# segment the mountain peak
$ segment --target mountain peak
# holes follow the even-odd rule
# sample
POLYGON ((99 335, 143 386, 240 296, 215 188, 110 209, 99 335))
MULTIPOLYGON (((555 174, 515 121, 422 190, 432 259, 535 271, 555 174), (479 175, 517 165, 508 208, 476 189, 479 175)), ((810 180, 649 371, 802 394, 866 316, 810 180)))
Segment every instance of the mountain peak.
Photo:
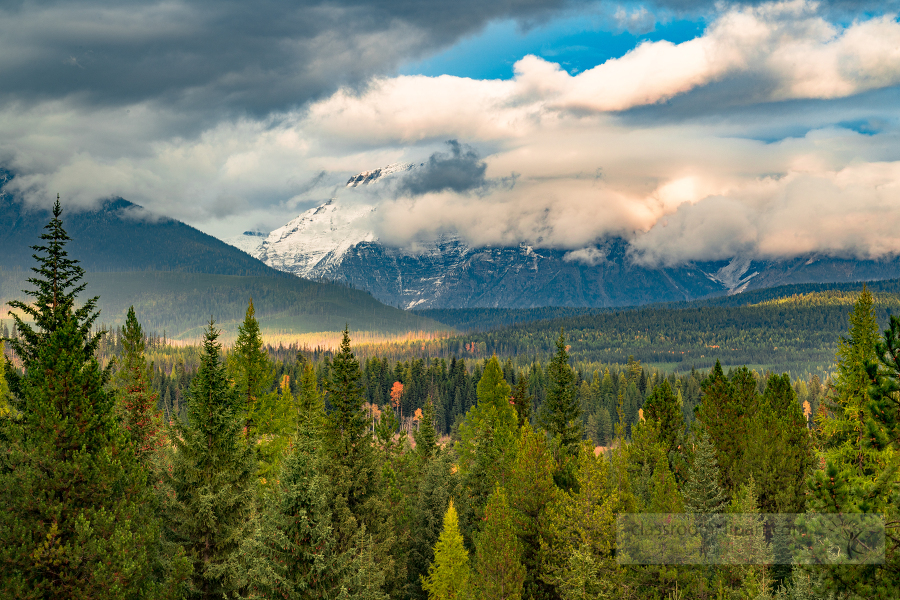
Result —
POLYGON ((407 172, 417 167, 414 163, 393 163, 384 167, 362 172, 349 178, 346 187, 356 187, 364 185, 369 185, 386 177, 398 173, 407 172))

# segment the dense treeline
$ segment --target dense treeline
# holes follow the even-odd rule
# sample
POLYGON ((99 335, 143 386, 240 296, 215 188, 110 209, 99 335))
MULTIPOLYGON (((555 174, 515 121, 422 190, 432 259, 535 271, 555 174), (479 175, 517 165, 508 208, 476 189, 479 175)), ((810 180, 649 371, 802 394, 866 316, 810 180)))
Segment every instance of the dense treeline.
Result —
MULTIPOLYGON (((788 297, 746 306, 703 306, 687 308, 647 308, 611 311, 526 323, 501 329, 430 341, 423 345, 423 352, 433 356, 487 357, 495 353, 502 358, 511 357, 520 365, 536 358, 544 360, 551 354, 555 338, 561 328, 566 330, 575 364, 589 370, 591 364, 627 364, 630 355, 642 363, 656 365, 671 370, 710 369, 717 361, 730 366, 748 365, 799 376, 817 372, 823 380, 833 363, 836 341, 847 328, 847 315, 857 293, 831 291, 788 297)), ((900 296, 881 292, 875 295, 875 312, 878 323, 886 324, 891 311, 900 307, 900 296)))
POLYGON ((32 301, 11 304, 34 320, 16 319, 16 336, 7 340, 17 362, 5 361, 0 387, 0 595, 18 598, 106 598, 548 599, 726 599, 897 598, 900 594, 897 526, 900 501, 900 319, 880 337, 871 293, 860 293, 849 320, 849 336, 838 341, 836 376, 826 387, 742 368, 669 376, 628 359, 623 367, 586 374, 573 369, 567 336, 557 330, 548 361, 519 369, 513 360, 407 359, 399 362, 355 357, 346 328, 339 350, 327 353, 265 348, 251 302, 230 352, 224 354, 214 322, 209 322, 202 347, 175 351, 146 335, 133 310, 111 340, 96 330, 96 299, 75 308, 84 272, 67 254, 58 204, 38 252, 32 301), (763 528, 762 513, 825 514, 871 513, 887 522, 886 549, 853 536, 835 545, 839 531, 819 529, 809 540, 793 539, 782 527, 763 528), (701 564, 680 564, 653 533, 630 540, 617 529, 617 517, 658 515, 696 528, 685 549, 701 564), (177 407, 158 397, 170 385, 181 393, 177 407), (601 430, 610 438, 602 452, 589 440, 601 430), (723 525, 726 514, 742 524, 740 532, 723 525), (800 554, 784 558, 790 543, 801 543, 800 554), (607 427, 604 415, 614 409, 617 419, 607 427))

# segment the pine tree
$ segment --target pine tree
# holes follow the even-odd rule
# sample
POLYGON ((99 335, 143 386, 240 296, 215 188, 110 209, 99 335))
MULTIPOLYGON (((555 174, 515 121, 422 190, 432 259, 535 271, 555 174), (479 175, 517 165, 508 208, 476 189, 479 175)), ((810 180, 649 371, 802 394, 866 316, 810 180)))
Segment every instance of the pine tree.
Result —
POLYGON ((453 472, 453 453, 437 447, 433 456, 425 464, 419 477, 410 521, 409 556, 409 564, 407 572, 411 584, 410 596, 414 598, 423 598, 428 596, 421 587, 421 580, 428 572, 428 566, 434 561, 434 548, 440 536, 451 496, 458 495, 457 479, 453 472))
MULTIPOLYGON (((284 460, 280 479, 276 513, 273 519, 277 533, 270 538, 269 544, 273 551, 279 583, 267 590, 272 596, 283 595, 288 597, 337 598, 347 569, 349 555, 342 555, 332 534, 332 515, 330 507, 333 492, 325 472, 322 432, 324 417, 324 406, 313 401, 313 406, 307 409, 302 416, 294 442, 294 449, 284 460)), ((314 372, 308 364, 305 372, 314 372)))
POLYGON ((5 348, 4 342, 0 339, 0 420, 10 415, 11 406, 10 403, 10 393, 5 374, 6 367, 5 348))
POLYGON ((145 356, 146 342, 143 330, 136 317, 133 306, 128 311, 122 337, 123 354, 116 376, 117 387, 121 390, 122 413, 122 423, 129 436, 135 452, 139 460, 146 465, 151 455, 159 447, 162 425, 157 406, 158 394, 151 388, 151 377, 145 356))
POLYGON ((324 448, 327 456, 326 469, 334 490, 332 509, 332 529, 340 551, 349 551, 357 541, 359 530, 363 525, 372 539, 377 564, 385 576, 385 585, 390 589, 401 584, 405 577, 403 570, 404 563, 396 562, 391 553, 395 543, 391 523, 392 519, 382 486, 381 469, 369 432, 368 417, 364 410, 360 366, 351 349, 349 331, 345 328, 340 349, 333 357, 326 387, 326 400, 332 408, 325 421, 324 448))
POLYGON ((428 594, 429 600, 463 600, 469 598, 468 594, 470 575, 469 556, 464 546, 462 536, 460 532, 457 512, 451 500, 443 520, 443 529, 434 549, 434 560, 429 568, 428 576, 422 578, 422 587, 428 594))
POLYGON ((556 343, 556 352, 548 368, 548 379, 547 396, 541 408, 539 419, 542 426, 551 436, 559 436, 561 447, 570 453, 575 453, 582 438, 582 430, 581 409, 573 391, 574 376, 571 368, 568 363, 569 359, 564 332, 561 330, 556 343))
POLYGON ((667 454, 675 450, 682 440, 685 428, 681 407, 678 398, 672 390, 668 380, 664 380, 662 384, 656 387, 646 400, 643 407, 643 412, 645 419, 657 421, 659 425, 659 430, 660 441, 663 445, 667 454))
POLYGON ((427 461, 432 455, 436 448, 437 435, 434 425, 434 405, 430 397, 429 397, 425 405, 422 418, 419 427, 414 433, 414 438, 416 445, 416 452, 423 461, 427 461))
POLYGON ((695 408, 695 416, 700 425, 705 429, 715 449, 717 461, 723 477, 723 482, 727 489, 736 489, 740 475, 741 464, 745 450, 747 430, 744 421, 746 413, 751 407, 741 405, 736 401, 733 386, 724 373, 718 360, 707 377, 701 383, 701 403, 695 408))
POLYGON ((190 386, 187 422, 176 419, 171 436, 175 449, 169 483, 174 495, 166 509, 167 525, 173 539, 184 547, 194 566, 192 578, 193 595, 199 598, 218 598, 238 592, 242 583, 240 553, 242 540, 250 536, 255 495, 254 475, 256 468, 253 451, 242 432, 246 416, 244 400, 229 384, 220 356, 221 347, 217 340, 219 333, 211 321, 206 331, 200 367, 190 386))
POLYGON ((527 377, 520 377, 512 393, 512 401, 516 411, 518 422, 518 427, 521 428, 525 423, 529 423, 531 418, 531 406, 534 398, 529 389, 529 381, 527 377))
POLYGON ((694 459, 690 467, 688 480, 683 490, 683 499, 685 512, 694 514, 702 540, 702 552, 705 557, 716 557, 719 549, 717 541, 723 521, 720 514, 726 506, 726 496, 719 483, 719 472, 714 449, 707 434, 704 430, 696 441, 694 459))
POLYGON ((228 372, 243 403, 245 426, 251 432, 257 419, 257 413, 261 399, 269 390, 272 385, 274 374, 269 358, 264 349, 258 322, 255 316, 255 309, 251 298, 244 319, 238 330, 238 337, 233 351, 227 361, 228 372))
POLYGON ((83 270, 66 252, 67 235, 62 225, 59 200, 41 238, 46 244, 33 247, 38 264, 30 281, 34 303, 15 301, 8 303, 33 318, 33 325, 12 314, 19 336, 9 341, 25 368, 21 375, 5 360, 6 376, 11 386, 13 413, 0 421, 0 565, 0 596, 14 598, 158 597, 167 587, 156 561, 160 547, 160 527, 153 514, 152 492, 146 481, 146 473, 129 450, 127 438, 116 417, 115 396, 106 389, 110 372, 101 368, 94 355, 102 334, 89 332, 96 318, 94 297, 75 309, 76 296, 84 290, 83 270))
POLYGON ((525 568, 521 561, 521 546, 515 534, 511 510, 503 487, 497 486, 488 501, 485 511, 485 526, 476 539, 474 567, 471 579, 472 597, 476 600, 517 600, 522 598, 525 575, 525 568))
POLYGON ((552 586, 540 579, 542 550, 541 541, 546 535, 546 528, 549 522, 545 511, 561 493, 555 484, 553 477, 555 463, 545 435, 541 432, 535 432, 527 422, 520 428, 515 450, 515 458, 511 466, 506 488, 510 505, 512 509, 516 534, 522 547, 522 561, 526 569, 526 578, 524 584, 525 596, 537 600, 553 596, 552 586))

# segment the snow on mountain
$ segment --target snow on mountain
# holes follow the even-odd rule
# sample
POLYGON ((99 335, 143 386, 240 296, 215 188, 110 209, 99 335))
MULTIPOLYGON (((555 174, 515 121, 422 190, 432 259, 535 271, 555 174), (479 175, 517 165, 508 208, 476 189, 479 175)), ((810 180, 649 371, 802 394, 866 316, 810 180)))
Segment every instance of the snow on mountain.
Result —
POLYGON ((729 263, 711 274, 707 274, 711 280, 721 283, 728 291, 729 295, 737 294, 744 291, 747 287, 751 279, 759 274, 758 271, 754 271, 748 275, 745 275, 750 267, 752 260, 746 257, 734 257, 729 263))
POLYGON ((417 165, 410 163, 394 163, 385 167, 363 172, 349 178, 346 187, 355 187, 372 184, 388 176, 398 173, 406 172, 416 168, 417 165))
POLYGON ((259 250, 268 235, 267 233, 256 231, 246 231, 241 234, 227 238, 223 238, 222 241, 243 251, 250 255, 258 258, 259 250))
POLYGON ((349 249, 362 242, 376 242, 376 235, 369 227, 367 218, 375 211, 376 207, 368 205, 340 205, 332 199, 320 206, 306 211, 282 227, 271 232, 259 246, 254 256, 275 268, 309 278, 322 277, 331 269, 339 265, 349 249))

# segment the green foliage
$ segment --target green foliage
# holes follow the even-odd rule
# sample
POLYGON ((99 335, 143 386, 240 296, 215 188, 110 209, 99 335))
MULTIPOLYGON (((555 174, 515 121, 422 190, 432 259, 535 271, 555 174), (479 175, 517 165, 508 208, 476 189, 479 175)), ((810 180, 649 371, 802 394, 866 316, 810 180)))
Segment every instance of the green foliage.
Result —
MULTIPOLYGON (((334 490, 332 505, 332 530, 341 553, 356 547, 359 560, 368 560, 368 551, 374 552, 374 569, 380 570, 388 588, 399 585, 405 578, 402 564, 394 559, 392 552, 395 541, 382 482, 382 471, 374 451, 367 415, 362 407, 363 401, 359 363, 351 350, 349 332, 345 327, 340 350, 334 355, 326 385, 326 401, 332 408, 325 421, 324 446, 327 458, 326 470, 334 490), (364 527, 368 537, 359 538, 364 527)), ((368 579, 366 586, 375 580, 368 579)))
POLYGON ((498 485, 489 498, 485 511, 485 525, 476 538, 474 563, 471 578, 471 597, 475 600, 518 600, 522 598, 525 575, 525 568, 521 561, 521 546, 515 534, 512 514, 505 491, 498 485))
POLYGON ((609 467, 603 457, 595 457, 592 448, 585 444, 577 455, 576 476, 577 485, 571 490, 562 492, 546 507, 544 531, 541 541, 542 557, 542 579, 567 597, 576 597, 589 591, 595 592, 600 597, 611 594, 621 582, 620 572, 613 556, 616 544, 615 513, 622 509, 616 482, 609 479, 609 467))
POLYGON ((506 486, 509 502, 512 509, 516 534, 522 546, 522 560, 526 570, 524 585, 525 596, 537 599, 552 597, 553 587, 541 579, 541 540, 547 536, 548 517, 546 512, 560 493, 552 477, 556 466, 545 433, 533 430, 527 422, 520 428, 515 450, 515 459, 511 467, 506 486))
POLYGON ((117 421, 115 395, 106 389, 109 372, 102 369, 93 355, 101 334, 90 335, 95 299, 75 310, 75 295, 83 289, 83 271, 64 249, 68 238, 60 220, 61 210, 57 200, 42 246, 35 246, 38 264, 30 281, 36 288, 33 305, 19 302, 14 305, 34 318, 34 327, 16 319, 20 337, 10 344, 24 365, 24 374, 14 370, 6 360, 6 374, 12 384, 15 413, 0 421, 0 562, 0 595, 11 598, 156 597, 178 588, 177 580, 165 582, 165 567, 159 561, 160 529, 145 471, 129 450, 128 440, 117 421))
POLYGON ((494 356, 487 363, 477 386, 478 404, 470 409, 460 429, 461 441, 456 444, 460 471, 467 494, 464 503, 465 524, 468 533, 477 528, 482 521, 484 507, 497 482, 505 476, 515 441, 517 418, 515 410, 509 401, 511 389, 504 377, 498 360, 494 356))
POLYGON ((143 330, 137 320, 134 310, 130 307, 122 337, 123 352, 121 362, 116 374, 116 383, 121 395, 122 413, 122 425, 128 433, 133 448, 140 462, 146 465, 159 446, 162 425, 157 406, 158 394, 151 388, 151 377, 144 353, 146 348, 143 330))
POLYGON ((565 336, 562 329, 556 342, 556 352, 548 368, 548 378, 547 395, 539 414, 539 420, 550 436, 559 436, 562 447, 568 452, 575 452, 582 437, 581 409, 573 391, 574 375, 570 366, 565 336))
POLYGON ((168 530, 175 541, 183 546, 193 565, 192 594, 199 598, 220 598, 225 594, 238 593, 242 584, 240 553, 242 541, 253 533, 251 527, 255 495, 254 476, 256 469, 254 453, 242 431, 245 413, 243 400, 229 384, 220 356, 221 345, 217 342, 218 332, 211 321, 206 333, 200 369, 191 383, 187 421, 175 420, 171 436, 174 447, 171 472, 167 478, 173 494, 165 509, 168 530))
POLYGON ((443 528, 434 549, 434 560, 429 568, 427 577, 422 577, 422 587, 427 592, 429 600, 463 600, 469 598, 468 594, 470 575, 469 556, 464 546, 462 536, 460 532, 457 512, 451 500, 443 520, 443 528))
POLYGON ((237 341, 226 362, 228 375, 243 403, 245 423, 248 432, 254 431, 258 420, 260 403, 272 384, 274 373, 267 354, 264 350, 258 321, 256 317, 252 299, 250 299, 243 323, 239 326, 237 341))
POLYGON ((434 402, 429 398, 425 405, 421 421, 418 428, 414 433, 414 438, 416 445, 416 451, 423 460, 428 460, 434 452, 436 447, 437 434, 434 425, 435 418, 434 407, 434 402))
MULTIPOLYGON (((414 496, 411 500, 412 507, 409 560, 407 574, 411 584, 410 597, 426 597, 421 587, 422 578, 427 575, 429 566, 435 560, 434 549, 444 526, 444 521, 452 496, 458 495, 457 478, 453 472, 453 452, 443 449, 437 448, 431 458, 423 467, 414 496)), ((458 534, 458 521, 455 526, 458 534)))
POLYGON ((660 441, 663 445, 667 454, 677 449, 679 442, 683 441, 685 426, 681 405, 666 378, 661 385, 657 386, 644 402, 643 411, 644 419, 656 421, 659 425, 659 431, 660 441))
POLYGON ((530 390, 530 383, 527 377, 520 377, 517 382, 512 394, 512 401, 516 411, 518 422, 518 427, 522 427, 525 423, 530 423, 531 417, 531 407, 534 400, 534 397, 530 390))

